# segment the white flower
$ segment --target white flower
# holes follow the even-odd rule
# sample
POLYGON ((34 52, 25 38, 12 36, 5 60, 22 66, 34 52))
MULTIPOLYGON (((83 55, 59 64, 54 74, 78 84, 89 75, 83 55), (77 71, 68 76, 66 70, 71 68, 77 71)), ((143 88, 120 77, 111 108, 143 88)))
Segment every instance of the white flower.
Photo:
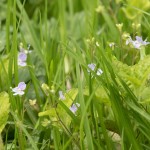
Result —
POLYGON ((96 74, 99 76, 104 72, 99 68, 98 69, 96 74))
POLYGON ((12 87, 12 91, 15 93, 12 95, 20 95, 20 96, 24 95, 24 91, 26 88, 26 84, 24 82, 20 82, 17 87, 13 88, 12 87))

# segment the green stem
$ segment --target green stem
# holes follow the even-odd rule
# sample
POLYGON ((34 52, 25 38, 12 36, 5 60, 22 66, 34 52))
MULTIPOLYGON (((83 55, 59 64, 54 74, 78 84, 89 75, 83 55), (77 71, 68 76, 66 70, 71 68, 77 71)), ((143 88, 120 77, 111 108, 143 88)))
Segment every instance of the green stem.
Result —
POLYGON ((140 60, 143 60, 146 55, 145 52, 145 48, 143 46, 140 51, 140 60))

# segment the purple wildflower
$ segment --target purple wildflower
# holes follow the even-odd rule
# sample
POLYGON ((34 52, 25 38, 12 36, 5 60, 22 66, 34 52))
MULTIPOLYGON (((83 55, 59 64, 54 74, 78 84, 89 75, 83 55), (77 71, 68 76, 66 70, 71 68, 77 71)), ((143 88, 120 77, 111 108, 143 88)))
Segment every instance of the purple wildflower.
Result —
POLYGON ((20 82, 17 87, 13 88, 12 87, 12 91, 15 93, 12 95, 21 95, 19 96, 24 95, 24 91, 26 88, 26 84, 24 82, 20 82))
POLYGON ((93 72, 95 69, 96 65, 93 63, 89 64, 88 63, 88 67, 89 69, 86 71, 90 72, 90 70, 89 70, 90 68, 93 72))
POLYGON ((21 66, 26 66, 27 54, 24 52, 19 52, 18 55, 18 65, 21 66))
POLYGON ((73 104, 70 108, 71 111, 75 114, 78 109, 80 106, 80 104, 78 103, 74 103, 76 104, 73 104))
MULTIPOLYGON (((88 67, 89 69, 87 69, 88 73, 90 73, 90 72, 89 68, 90 69, 93 71, 95 71, 96 66, 96 64, 92 63, 87 65, 89 66, 88 67)), ((97 70, 96 73, 99 77, 103 72, 99 67, 98 69, 96 69, 97 70)), ((93 78, 93 75, 92 76, 93 78)))
POLYGON ((134 48, 139 49, 141 49, 141 46, 145 46, 149 44, 150 44, 150 42, 147 42, 147 39, 146 39, 143 41, 142 37, 136 36, 136 40, 132 40, 132 39, 130 36, 128 40, 127 38, 126 45, 127 45, 131 43, 132 44, 134 48))

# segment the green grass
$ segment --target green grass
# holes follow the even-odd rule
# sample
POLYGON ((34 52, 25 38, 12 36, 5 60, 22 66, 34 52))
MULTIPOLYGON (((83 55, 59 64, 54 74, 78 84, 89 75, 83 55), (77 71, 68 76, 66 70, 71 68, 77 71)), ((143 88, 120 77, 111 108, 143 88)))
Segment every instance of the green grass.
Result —
POLYGON ((128 1, 88 0, 74 0, 44 0, 30 1, 22 0, 2 0, 0 3, 0 14, 1 18, 0 35, 0 98, 1 104, 4 103, 6 98, 4 92, 8 93, 10 108, 7 103, 0 113, 0 150, 2 146, 9 150, 49 150, 53 149, 58 150, 86 150, 84 149, 93 150, 148 150, 150 146, 150 137, 149 133, 150 129, 150 80, 149 76, 150 72, 150 66, 149 45, 143 46, 141 50, 134 48, 131 44, 126 45, 127 38, 123 35, 128 32, 133 40, 138 36, 142 36, 144 40, 150 41, 149 23, 150 17, 150 2, 146 0, 142 3, 140 0, 134 1, 128 1), (27 54, 26 66, 21 68, 18 64, 18 56, 21 45, 28 51, 32 51, 27 54), (13 95, 12 88, 16 87, 21 82, 26 82, 26 87, 23 96, 13 95), (73 113, 70 108, 75 102, 80 104, 76 113, 73 113), (93 63, 96 65, 95 70, 90 70, 87 65, 93 63), (65 100, 61 100, 58 92, 62 91, 65 100), (99 68, 104 72, 100 76, 96 75, 99 68), (116 24, 123 23, 123 27, 119 30, 116 24), (112 42, 116 43, 114 47, 108 46, 112 42), (31 104, 34 100, 36 100, 36 104, 31 104), (142 52, 146 54, 143 59, 142 52))

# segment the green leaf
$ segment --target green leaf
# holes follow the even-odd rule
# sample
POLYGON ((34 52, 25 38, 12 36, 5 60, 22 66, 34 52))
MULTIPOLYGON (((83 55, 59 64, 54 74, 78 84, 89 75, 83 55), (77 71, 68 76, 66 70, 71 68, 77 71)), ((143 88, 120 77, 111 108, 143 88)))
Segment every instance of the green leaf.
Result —
POLYGON ((5 126, 6 122, 8 118, 9 109, 10 105, 9 100, 9 95, 5 92, 1 92, 0 95, 0 134, 5 126))
POLYGON ((125 8, 123 8, 123 10, 127 18, 128 17, 130 19, 135 19, 135 18, 140 16, 142 13, 142 11, 145 11, 149 9, 150 7, 150 1, 148 0, 141 0, 143 1, 139 0, 127 0, 127 7, 125 8), (134 9, 136 8, 140 10, 138 10, 134 9))
POLYGON ((73 89, 69 90, 66 94, 65 92, 65 100, 59 100, 59 103, 58 103, 56 108, 52 107, 49 109, 45 111, 41 112, 39 112, 38 116, 40 117, 49 116, 49 118, 51 122, 54 126, 56 126, 60 128, 60 123, 62 123, 66 126, 68 127, 70 125, 72 118, 72 116, 68 114, 68 109, 70 108, 78 93, 78 89, 73 89), (63 105, 63 104, 66 106, 65 108, 63 105))
MULTIPOLYGON (((110 99, 109 98, 105 90, 102 86, 99 86, 95 91, 94 99, 96 103, 103 103, 109 106, 111 105, 110 99)), ((89 96, 89 87, 86 87, 84 90, 84 94, 85 96, 89 96)))
POLYGON ((67 98, 63 101, 62 101, 66 106, 70 107, 73 102, 75 99, 78 93, 78 89, 74 89, 76 88, 70 90, 65 94, 65 98, 67 98))

